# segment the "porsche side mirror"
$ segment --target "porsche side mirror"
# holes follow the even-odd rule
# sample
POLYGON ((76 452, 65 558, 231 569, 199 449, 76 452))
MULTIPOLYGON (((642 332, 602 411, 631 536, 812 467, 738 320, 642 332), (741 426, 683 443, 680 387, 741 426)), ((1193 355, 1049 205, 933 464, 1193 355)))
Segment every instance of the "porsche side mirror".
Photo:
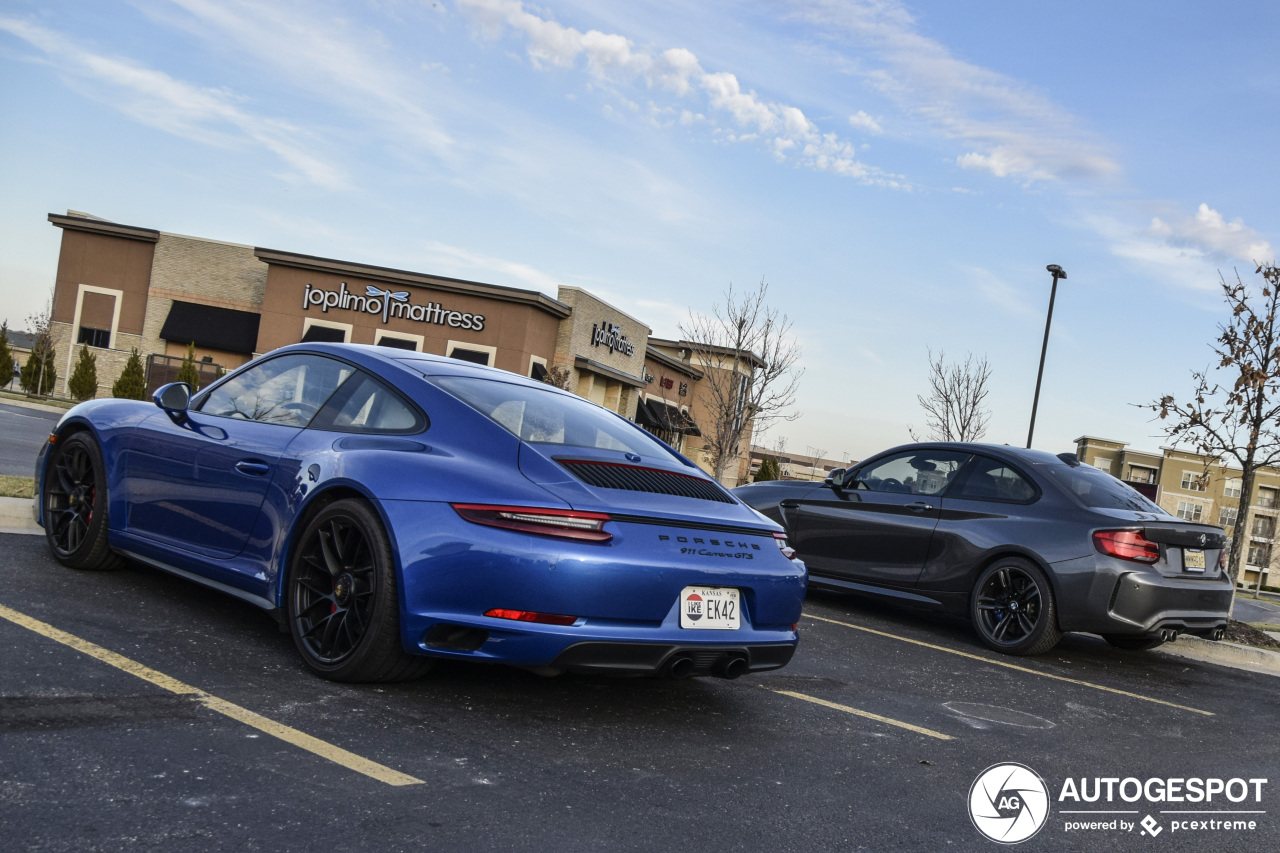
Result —
POLYGON ((156 405, 163 410, 177 423, 181 423, 186 420, 191 395, 190 386, 184 382, 176 382, 168 384, 157 389, 152 398, 156 405))

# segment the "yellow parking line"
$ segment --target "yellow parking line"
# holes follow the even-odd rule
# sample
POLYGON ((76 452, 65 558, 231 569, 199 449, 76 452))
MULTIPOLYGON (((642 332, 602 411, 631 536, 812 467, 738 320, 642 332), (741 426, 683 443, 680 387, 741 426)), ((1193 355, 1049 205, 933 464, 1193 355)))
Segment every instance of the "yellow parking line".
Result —
POLYGON ((941 740, 952 740, 953 737, 939 732, 841 704, 832 702, 797 692, 770 688, 765 685, 759 685, 775 693, 809 702, 898 727, 941 740))
POLYGON ((811 614, 803 614, 808 618, 841 626, 889 638, 991 664, 1051 679, 1087 687, 1174 708, 1213 717, 1215 713, 1147 696, 1068 677, 1047 673, 1010 663, 881 631, 850 623, 811 614))
POLYGON ((0 617, 47 638, 60 643, 175 694, 189 696, 207 708, 347 768, 393 786, 424 784, 421 780, 379 764, 203 691, 97 645, 4 606, 0 604, 0 617))

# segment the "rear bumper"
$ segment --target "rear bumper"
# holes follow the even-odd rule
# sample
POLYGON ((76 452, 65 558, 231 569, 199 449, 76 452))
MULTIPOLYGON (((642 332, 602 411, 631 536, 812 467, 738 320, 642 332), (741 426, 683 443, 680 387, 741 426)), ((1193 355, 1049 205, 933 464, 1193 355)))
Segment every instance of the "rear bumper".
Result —
POLYGON ((1063 630, 1132 636, 1153 635, 1163 630, 1207 636, 1226 626, 1233 593, 1232 583, 1226 575, 1212 578, 1169 576, 1138 564, 1102 557, 1091 557, 1052 566, 1059 579, 1059 624, 1063 630))
POLYGON ((807 577, 802 563, 784 558, 770 532, 729 537, 699 532, 698 537, 720 537, 714 547, 682 546, 677 537, 687 532, 646 524, 608 523, 615 537, 608 543, 578 542, 487 527, 466 522, 446 503, 383 501, 400 561, 402 644, 407 651, 441 657, 600 673, 664 674, 676 658, 689 657, 693 663, 679 668, 692 675, 713 674, 717 662, 726 657, 746 658, 748 672, 785 666, 794 652, 807 577), (680 627, 679 594, 688 585, 732 587, 740 591, 740 627, 734 630, 685 629, 680 627), (493 607, 575 617, 572 625, 553 625, 484 616, 493 607))
POLYGON ((702 645, 696 646, 655 643, 581 642, 566 648, 550 665, 555 668, 580 673, 635 674, 658 675, 669 671, 674 662, 687 658, 691 661, 689 675, 713 675, 726 660, 741 656, 748 660, 748 672, 759 672, 781 668, 789 662, 795 651, 795 643, 764 645, 702 645))

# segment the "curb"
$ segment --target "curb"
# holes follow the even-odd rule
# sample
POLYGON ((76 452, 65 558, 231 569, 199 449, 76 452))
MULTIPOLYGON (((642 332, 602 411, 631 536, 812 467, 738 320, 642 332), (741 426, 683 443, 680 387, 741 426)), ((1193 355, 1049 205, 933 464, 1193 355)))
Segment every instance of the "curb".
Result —
POLYGON ((33 499, 2 497, 0 501, 0 533, 9 534, 43 535, 43 529, 35 523, 33 512, 33 499))
POLYGON ((1216 642, 1201 639, 1197 637, 1182 635, 1172 643, 1167 643, 1154 650, 1158 653, 1270 675, 1280 676, 1280 652, 1221 641, 1216 642))
POLYGON ((21 399, 11 399, 4 396, 0 396, 0 404, 8 405, 16 407, 37 410, 61 415, 69 411, 70 407, 65 407, 43 404, 21 399))

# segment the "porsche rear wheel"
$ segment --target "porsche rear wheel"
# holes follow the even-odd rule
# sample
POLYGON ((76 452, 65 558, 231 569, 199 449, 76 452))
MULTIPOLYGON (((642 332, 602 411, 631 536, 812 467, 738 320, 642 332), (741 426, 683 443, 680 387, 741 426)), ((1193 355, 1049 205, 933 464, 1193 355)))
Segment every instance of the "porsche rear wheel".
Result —
POLYGON ((1062 634, 1058 627, 1053 590, 1044 572, 1030 561, 1015 556, 996 560, 979 575, 971 597, 971 616, 980 638, 991 648, 1011 655, 1036 655, 1049 651, 1060 639, 1062 634))
POLYGON ((344 498, 325 507, 306 524, 291 562, 287 591, 288 620, 294 641, 308 667, 326 679, 347 682, 382 682, 406 680, 420 676, 431 667, 431 659, 406 653, 401 646, 397 584, 391 547, 378 515, 364 501, 344 498))
POLYGON ((83 570, 109 570, 119 567, 125 561, 110 550, 107 540, 107 521, 108 493, 105 470, 101 453, 96 440, 88 432, 77 432, 57 442, 49 453, 42 493, 42 513, 47 541, 55 557, 63 566, 83 570))

